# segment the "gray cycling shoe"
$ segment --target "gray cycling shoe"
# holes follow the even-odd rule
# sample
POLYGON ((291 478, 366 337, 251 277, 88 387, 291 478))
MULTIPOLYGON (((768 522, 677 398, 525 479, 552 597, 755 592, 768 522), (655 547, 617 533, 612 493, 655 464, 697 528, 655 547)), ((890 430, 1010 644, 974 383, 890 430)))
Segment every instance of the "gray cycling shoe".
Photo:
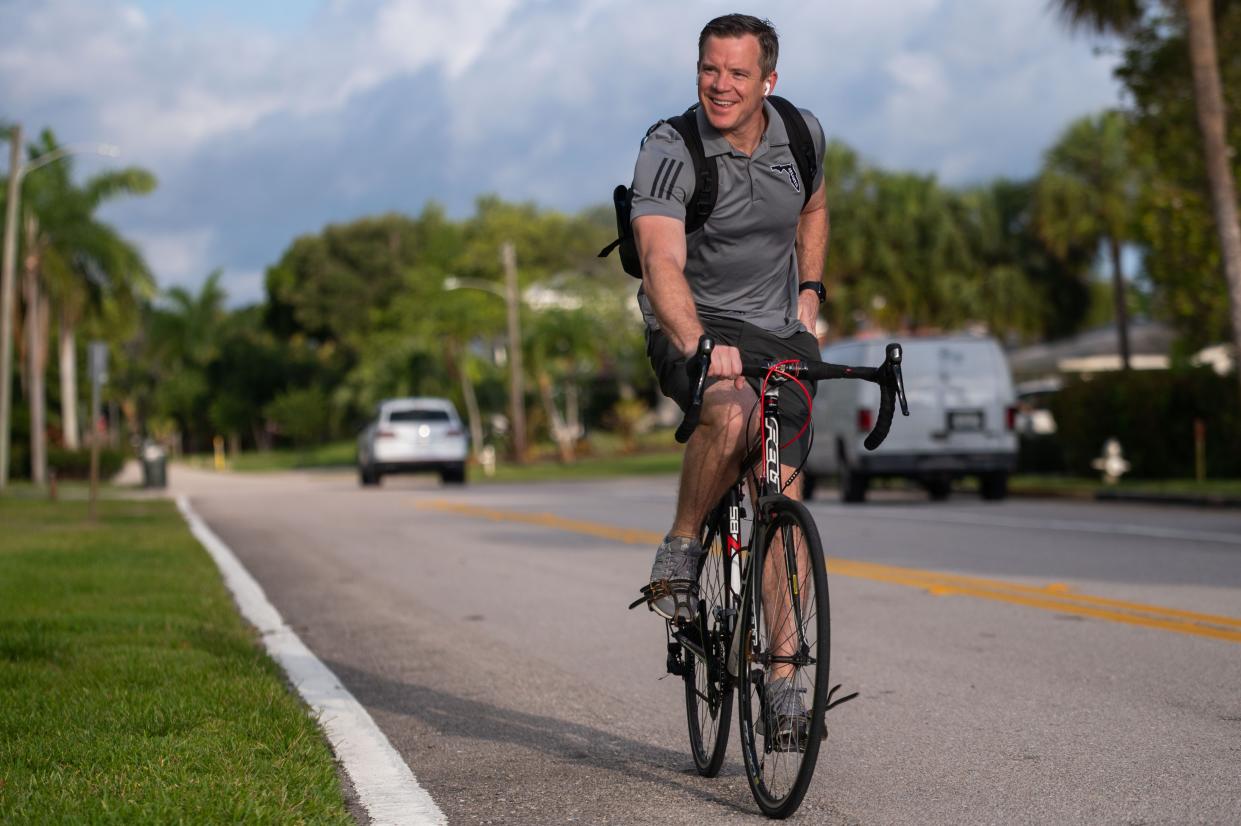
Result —
POLYGON ((794 678, 775 678, 767 683, 764 693, 765 698, 764 711, 755 725, 756 733, 774 739, 770 746, 776 751, 804 751, 808 740, 811 721, 802 698, 806 688, 796 688, 794 678))
POLYGON ((694 617, 698 609, 698 563, 704 552, 698 539, 668 535, 657 550, 651 572, 649 585, 642 589, 652 609, 666 619, 688 621, 694 617))

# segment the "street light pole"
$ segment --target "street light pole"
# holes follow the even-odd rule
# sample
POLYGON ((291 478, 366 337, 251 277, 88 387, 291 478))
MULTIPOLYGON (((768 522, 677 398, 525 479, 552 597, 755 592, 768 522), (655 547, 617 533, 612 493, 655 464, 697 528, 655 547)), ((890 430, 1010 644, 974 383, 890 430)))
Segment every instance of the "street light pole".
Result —
POLYGON ((515 245, 507 240, 501 246, 501 258, 505 273, 505 297, 507 313, 507 331, 509 343, 511 429, 512 433, 514 458, 517 463, 524 463, 527 454, 524 400, 524 381, 521 356, 521 340, 519 314, 520 296, 518 290, 515 245))
POLYGON ((10 160, 3 242, 3 257, 0 275, 0 492, 7 486, 9 470, 11 392, 12 332, 14 328, 15 296, 14 276, 16 249, 16 230, 21 173, 20 156, 22 141, 22 131, 20 125, 14 125, 11 130, 10 160))

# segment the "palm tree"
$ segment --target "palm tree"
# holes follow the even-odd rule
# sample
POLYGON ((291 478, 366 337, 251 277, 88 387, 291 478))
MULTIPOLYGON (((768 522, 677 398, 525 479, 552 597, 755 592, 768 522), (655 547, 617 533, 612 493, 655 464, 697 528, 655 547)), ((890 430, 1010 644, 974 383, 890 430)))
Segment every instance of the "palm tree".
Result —
POLYGON ((218 269, 208 276, 196 294, 183 287, 174 287, 166 291, 163 306, 155 308, 148 321, 147 334, 155 372, 155 406, 177 425, 177 454, 202 447, 197 437, 205 433, 210 396, 207 368, 219 352, 219 340, 226 313, 227 294, 219 283, 222 274, 218 269))
MULTIPOLYGON (((1178 0, 1186 19, 1196 107, 1203 141, 1203 154, 1230 297, 1232 329, 1237 352, 1241 357, 1241 223, 1238 218, 1236 189, 1230 163, 1216 43, 1214 18, 1211 0, 1178 0)), ((1135 26, 1156 0, 1051 0, 1052 5, 1071 28, 1123 35, 1135 26)), ((1235 372, 1241 382, 1241 367, 1235 372)), ((1175 0, 1159 0, 1169 4, 1175 0)))
POLYGON ((1035 187, 1035 217, 1038 234, 1056 255, 1064 258, 1075 245, 1105 243, 1112 263, 1113 292, 1120 355, 1123 369, 1130 368, 1127 297, 1121 258, 1121 245, 1130 238, 1134 207, 1139 185, 1134 165, 1129 162, 1125 118, 1120 112, 1108 111, 1098 116, 1082 118, 1072 123, 1047 154, 1044 167, 1035 187))
MULTIPOLYGON (((46 480, 46 393, 44 380, 53 301, 56 305, 59 327, 62 426, 67 447, 78 447, 76 345, 76 327, 88 315, 100 316, 107 302, 133 303, 137 294, 150 289, 151 279, 139 254, 110 227, 93 217, 102 201, 119 194, 149 192, 154 186, 154 177, 142 169, 129 169, 97 175, 80 187, 73 184, 71 159, 65 158, 25 184, 25 225, 24 256, 27 328, 28 392, 31 415, 31 477, 37 484, 46 480)), ((51 130, 46 130, 28 148, 31 159, 61 150, 51 130)))
MULTIPOLYGON (((66 158, 42 172, 32 188, 30 207, 38 217, 40 228, 38 254, 42 277, 50 299, 55 303, 59 332, 62 426, 66 448, 78 447, 76 344, 77 329, 84 319, 102 317, 105 303, 115 302, 123 314, 133 320, 138 302, 154 293, 154 282, 139 253, 110 226, 99 221, 94 214, 104 202, 123 195, 147 194, 155 188, 154 175, 140 168, 129 168, 97 174, 80 186, 74 184, 72 158, 66 158)), ((30 150, 34 155, 54 152, 59 149, 53 132, 45 130, 30 150)))

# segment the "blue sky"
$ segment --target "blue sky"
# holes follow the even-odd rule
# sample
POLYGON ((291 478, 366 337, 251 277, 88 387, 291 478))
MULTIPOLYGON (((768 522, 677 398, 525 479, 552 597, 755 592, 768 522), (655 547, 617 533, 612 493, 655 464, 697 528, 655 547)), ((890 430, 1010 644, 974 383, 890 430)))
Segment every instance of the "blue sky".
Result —
MULTIPOLYGON (((123 149, 122 163, 145 165, 161 179, 156 194, 107 207, 104 216, 142 246, 161 284, 196 286, 217 267, 234 304, 261 299, 263 274, 295 237, 332 223, 392 209, 416 214, 432 198, 462 217, 482 192, 567 210, 607 201, 613 185, 630 177, 637 141, 650 123, 693 102, 696 34, 707 19, 735 8, 716 2, 663 3, 652 0, 478 0, 462 4, 425 0, 323 0, 319 2, 138 0, 0 0, 0 119, 20 120, 29 132, 52 126, 62 143, 110 141, 123 149)), ((935 173, 951 184, 1032 175, 1043 151, 1071 119, 1117 103, 1112 55, 1097 53, 1097 43, 1065 34, 1041 0, 847 0, 809 5, 789 0, 747 9, 770 18, 782 34, 778 92, 817 113, 828 131, 882 166, 935 173)), ((77 167, 84 174, 118 162, 83 157, 77 167)))

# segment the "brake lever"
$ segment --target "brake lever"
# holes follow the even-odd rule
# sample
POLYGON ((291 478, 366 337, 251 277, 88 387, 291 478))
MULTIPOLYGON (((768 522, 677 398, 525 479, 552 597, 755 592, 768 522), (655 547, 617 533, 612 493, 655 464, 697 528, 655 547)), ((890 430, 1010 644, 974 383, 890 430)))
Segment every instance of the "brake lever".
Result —
POLYGON ((899 343, 894 342, 887 345, 885 355, 885 360, 890 369, 898 400, 900 404, 902 415, 910 416, 903 381, 901 366, 903 358, 903 349, 899 343))

